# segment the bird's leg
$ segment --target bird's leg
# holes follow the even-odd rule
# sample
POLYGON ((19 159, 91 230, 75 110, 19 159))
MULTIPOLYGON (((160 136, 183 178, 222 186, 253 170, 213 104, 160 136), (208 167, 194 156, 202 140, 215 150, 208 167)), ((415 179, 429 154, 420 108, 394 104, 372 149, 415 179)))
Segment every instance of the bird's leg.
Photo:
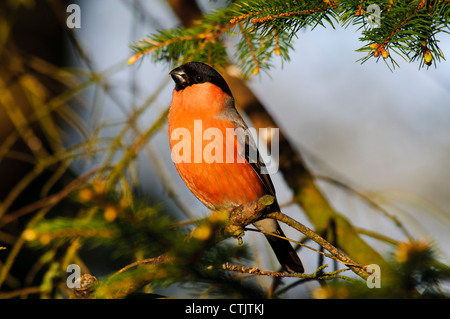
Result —
POLYGON ((244 227, 254 222, 260 218, 264 212, 265 208, 273 204, 276 199, 271 195, 265 195, 255 200, 255 201, 243 204, 235 208, 230 212, 230 216, 229 221, 224 230, 225 236, 231 236, 238 239, 239 244, 242 244, 242 238, 244 235, 244 227))

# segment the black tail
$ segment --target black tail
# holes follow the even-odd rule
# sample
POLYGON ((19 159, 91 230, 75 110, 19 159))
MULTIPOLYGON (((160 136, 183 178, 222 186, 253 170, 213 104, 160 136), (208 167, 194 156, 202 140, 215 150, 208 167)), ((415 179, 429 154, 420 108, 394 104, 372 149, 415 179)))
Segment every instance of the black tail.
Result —
MULTIPOLYGON (((291 245, 290 242, 285 239, 265 234, 265 235, 277 258, 282 267, 289 273, 303 273, 304 269, 301 261, 296 252, 291 245)), ((272 219, 263 219, 253 223, 257 228, 266 232, 274 233, 277 235, 285 237, 285 236, 278 223, 278 222, 272 219)))

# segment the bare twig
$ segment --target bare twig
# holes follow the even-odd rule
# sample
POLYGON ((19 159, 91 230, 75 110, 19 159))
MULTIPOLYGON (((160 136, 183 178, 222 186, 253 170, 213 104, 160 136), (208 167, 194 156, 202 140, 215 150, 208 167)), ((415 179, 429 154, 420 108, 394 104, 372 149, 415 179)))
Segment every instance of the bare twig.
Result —
POLYGON ((328 280, 338 278, 349 280, 353 280, 352 278, 344 276, 338 275, 343 272, 350 270, 348 269, 343 269, 331 272, 323 272, 324 267, 325 269, 329 265, 324 265, 320 267, 312 274, 289 273, 283 272, 278 272, 262 270, 257 267, 247 267, 239 265, 231 265, 227 263, 222 266, 224 270, 236 272, 243 273, 256 276, 284 277, 290 277, 308 279, 317 279, 328 280))
MULTIPOLYGON (((347 266, 356 274, 365 279, 370 275, 365 270, 364 272, 365 266, 354 261, 339 250, 319 235, 307 227, 295 220, 280 212, 273 212, 264 215, 264 218, 272 218, 285 223, 299 231, 330 252, 332 256, 324 253, 323 254, 340 262, 347 266)), ((239 239, 242 237, 245 226, 251 224, 260 218, 265 209, 273 203, 274 199, 272 195, 266 195, 253 202, 239 206, 230 213, 230 221, 226 228, 225 233, 230 235, 239 239)), ((281 237, 275 234, 269 234, 277 237, 281 237)))
POLYGON ((0 220, 0 227, 2 227, 10 222, 27 214, 47 206, 53 206, 60 202, 60 201, 68 196, 71 192, 88 179, 106 167, 97 167, 83 174, 79 177, 74 180, 65 187, 59 192, 55 194, 32 203, 17 210, 10 213, 0 220))
POLYGON ((27 287, 20 289, 8 292, 4 292, 0 293, 0 299, 7 299, 14 298, 20 296, 32 294, 36 294, 40 293, 41 289, 39 286, 30 286, 32 287, 27 287))
POLYGON ((351 258, 347 256, 316 233, 307 227, 286 215, 280 212, 275 212, 267 215, 264 217, 275 219, 285 223, 290 226, 301 232, 306 236, 317 243, 325 249, 327 250, 340 261, 344 263, 356 274, 364 279, 368 278, 370 274, 364 270, 365 267, 352 260, 351 258))
POLYGON ((108 280, 110 280, 116 276, 134 267, 136 267, 142 265, 153 265, 170 262, 174 260, 171 258, 166 253, 156 257, 139 260, 128 265, 122 268, 110 277, 108 280))

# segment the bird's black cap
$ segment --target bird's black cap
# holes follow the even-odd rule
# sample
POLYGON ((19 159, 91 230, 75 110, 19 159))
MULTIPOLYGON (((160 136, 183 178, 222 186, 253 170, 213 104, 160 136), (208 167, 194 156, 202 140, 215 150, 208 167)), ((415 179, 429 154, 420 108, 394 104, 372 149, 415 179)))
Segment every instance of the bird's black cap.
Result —
POLYGON ((170 74, 176 85, 174 90, 178 91, 182 90, 187 87, 192 85, 197 84, 209 82, 217 86, 223 90, 227 94, 231 96, 231 92, 226 82, 220 74, 214 69, 206 64, 198 62, 190 62, 183 65, 172 70, 170 74))

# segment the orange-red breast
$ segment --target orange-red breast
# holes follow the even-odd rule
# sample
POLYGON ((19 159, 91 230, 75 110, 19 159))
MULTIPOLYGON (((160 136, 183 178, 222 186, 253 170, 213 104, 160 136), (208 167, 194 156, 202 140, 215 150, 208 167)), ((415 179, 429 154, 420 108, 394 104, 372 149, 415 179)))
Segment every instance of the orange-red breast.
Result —
MULTIPOLYGON (((269 175, 261 171, 265 166, 257 151, 254 160, 249 159, 252 150, 257 150, 256 145, 251 137, 244 133, 249 129, 235 107, 234 99, 226 82, 218 72, 206 64, 195 62, 189 62, 169 72, 175 83, 168 121, 169 136, 173 159, 177 170, 185 184, 202 203, 212 210, 225 209, 231 209, 244 203, 251 202, 264 195, 269 194, 275 197, 275 190, 269 175), (190 139, 183 149, 179 146, 180 141, 185 138, 190 139), (226 134, 231 128, 236 135, 226 134)), ((267 235, 266 236, 280 263, 287 272, 304 272, 301 261, 289 242, 278 237, 267 235)), ((264 218, 253 223, 258 229, 279 235, 284 236, 278 222, 272 219, 264 218)), ((267 208, 268 212, 281 210, 275 199, 275 203, 267 208)))

